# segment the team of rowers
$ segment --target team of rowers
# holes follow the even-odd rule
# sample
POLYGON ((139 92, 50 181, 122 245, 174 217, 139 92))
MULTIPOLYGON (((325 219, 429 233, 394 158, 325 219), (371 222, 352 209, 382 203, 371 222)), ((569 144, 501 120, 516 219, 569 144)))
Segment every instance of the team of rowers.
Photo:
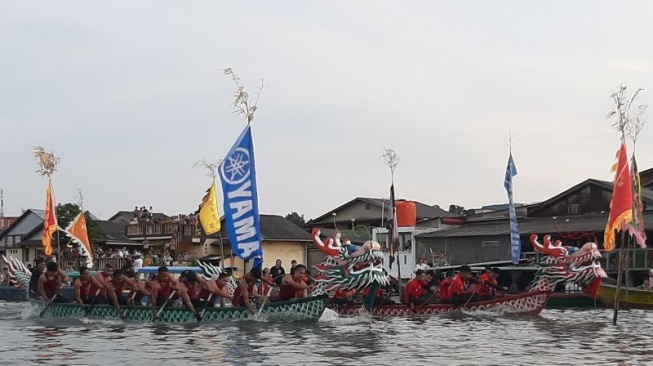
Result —
MULTIPOLYGON (((151 307, 154 320, 157 315, 157 309, 172 301, 172 306, 184 306, 200 321, 201 315, 198 309, 217 306, 226 307, 226 299, 230 299, 233 307, 246 307, 252 315, 256 311, 254 300, 261 305, 266 301, 284 301, 307 296, 309 287, 306 283, 306 266, 298 265, 288 274, 283 277, 278 286, 278 294, 271 299, 269 289, 278 285, 271 278, 264 276, 260 269, 255 268, 240 279, 232 297, 228 291, 229 276, 225 273, 220 273, 217 278, 206 278, 190 270, 181 271, 178 279, 174 279, 166 266, 159 267, 157 273, 152 279, 135 281, 129 278, 119 269, 115 269, 109 262, 102 271, 92 276, 87 266, 79 268, 79 276, 74 282, 75 297, 74 302, 87 308, 97 304, 109 304, 114 306, 121 318, 125 317, 122 307, 147 302, 151 307)), ((72 302, 60 293, 62 284, 71 282, 64 271, 54 262, 46 263, 40 259, 33 272, 29 288, 47 303, 65 303, 72 302)))
MULTIPOLYGON (((446 272, 445 278, 440 281, 436 275, 422 270, 417 270, 414 278, 406 284, 401 302, 413 309, 418 306, 429 304, 452 304, 456 307, 471 302, 490 300, 496 297, 497 290, 505 292, 507 288, 500 286, 497 281, 500 272, 498 268, 486 267, 484 272, 475 279, 469 266, 461 266, 457 275, 452 271, 446 272)), ((398 292, 396 280, 391 277, 389 281, 396 283, 385 288, 379 288, 375 295, 374 306, 387 305, 397 305, 397 303, 390 299, 391 295, 398 292)), ((346 291, 337 289, 332 298, 334 304, 352 304, 351 300, 356 294, 356 290, 346 291)), ((364 297, 368 296, 371 289, 367 288, 359 292, 364 297)))
POLYGON ((497 290, 505 292, 507 288, 500 286, 497 281, 500 271, 498 268, 486 267, 483 273, 476 278, 473 277, 471 268, 466 265, 461 266, 458 274, 455 276, 453 271, 448 271, 445 278, 437 284, 437 279, 423 271, 419 270, 416 273, 416 277, 407 284, 404 294, 403 303, 413 308, 417 305, 437 303, 452 304, 456 307, 462 304, 473 302, 490 300, 495 298, 497 290))

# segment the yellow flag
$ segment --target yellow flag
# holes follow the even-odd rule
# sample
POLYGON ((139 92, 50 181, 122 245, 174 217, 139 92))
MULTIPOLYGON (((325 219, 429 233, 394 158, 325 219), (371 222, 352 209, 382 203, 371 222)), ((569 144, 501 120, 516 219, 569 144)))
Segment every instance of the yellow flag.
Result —
POLYGON ((203 202, 200 206, 199 218, 203 229, 206 235, 211 235, 217 233, 221 229, 219 213, 217 202, 216 189, 214 181, 208 191, 207 195, 203 198, 203 202))

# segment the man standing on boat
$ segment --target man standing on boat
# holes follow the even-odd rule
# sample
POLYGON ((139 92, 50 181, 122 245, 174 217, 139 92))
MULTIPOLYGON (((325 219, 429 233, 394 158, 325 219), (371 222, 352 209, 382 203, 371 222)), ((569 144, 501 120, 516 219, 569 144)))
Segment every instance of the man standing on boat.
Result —
POLYGON ((54 262, 49 262, 46 267, 46 272, 41 275, 38 284, 38 291, 42 299, 48 304, 53 302, 58 303, 66 303, 71 302, 59 293, 62 283, 68 283, 70 280, 63 270, 59 269, 58 265, 54 262))
POLYGON ((128 296, 123 293, 123 289, 126 288, 131 289, 130 294, 137 292, 137 287, 119 268, 113 272, 111 280, 106 285, 106 291, 109 299, 116 309, 121 319, 123 315, 119 305, 133 305, 133 300, 128 296))

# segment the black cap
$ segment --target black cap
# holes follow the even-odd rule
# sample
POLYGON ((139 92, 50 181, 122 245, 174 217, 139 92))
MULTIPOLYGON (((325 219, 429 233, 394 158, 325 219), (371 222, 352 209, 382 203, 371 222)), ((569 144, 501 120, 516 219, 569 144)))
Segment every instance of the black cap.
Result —
POLYGON ((181 278, 186 278, 188 281, 193 282, 197 282, 198 280, 197 274, 194 272, 190 270, 185 270, 181 272, 180 277, 181 278))

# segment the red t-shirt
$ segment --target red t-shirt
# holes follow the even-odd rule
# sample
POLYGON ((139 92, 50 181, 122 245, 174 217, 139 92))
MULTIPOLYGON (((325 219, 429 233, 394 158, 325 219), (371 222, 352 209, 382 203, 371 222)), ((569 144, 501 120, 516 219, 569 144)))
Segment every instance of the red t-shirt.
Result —
POLYGON ((439 287, 439 296, 441 301, 448 300, 449 298, 448 291, 450 286, 452 282, 449 278, 445 278, 447 279, 442 280, 439 287))
POLYGON ((455 294, 461 294, 465 292, 465 280, 458 274, 454 279, 449 287, 448 292, 448 299, 453 299, 455 294))
POLYGON ((424 283, 416 278, 408 283, 405 289, 404 296, 404 304, 410 304, 412 300, 418 299, 424 295, 427 291, 423 288, 424 283))
POLYGON ((479 286, 477 291, 479 295, 489 295, 492 293, 492 289, 486 284, 488 283, 492 284, 497 285, 497 283, 496 279, 490 277, 490 275, 486 273, 484 273, 479 276, 479 281, 482 283, 477 286, 479 286))

